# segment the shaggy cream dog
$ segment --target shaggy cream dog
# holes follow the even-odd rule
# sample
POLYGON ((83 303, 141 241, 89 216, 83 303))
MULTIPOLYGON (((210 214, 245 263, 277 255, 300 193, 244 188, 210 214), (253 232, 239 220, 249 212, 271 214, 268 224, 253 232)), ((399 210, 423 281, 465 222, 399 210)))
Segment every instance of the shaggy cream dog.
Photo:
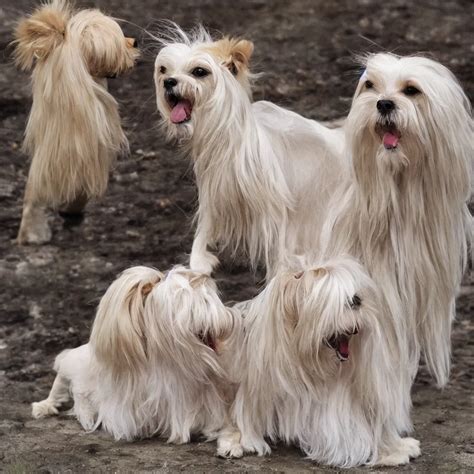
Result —
POLYGON ((80 213, 89 198, 102 195, 106 190, 110 168, 117 154, 128 148, 128 142, 122 130, 117 102, 107 91, 107 77, 115 76, 133 67, 138 54, 134 39, 125 37, 116 21, 95 9, 91 9, 74 12, 65 0, 52 0, 39 8, 30 16, 20 21, 15 32, 15 61, 20 68, 27 71, 32 70, 33 103, 25 133, 24 149, 32 158, 24 199, 22 219, 18 236, 18 243, 45 243, 51 239, 51 231, 47 220, 46 207, 60 208, 67 213, 80 213))

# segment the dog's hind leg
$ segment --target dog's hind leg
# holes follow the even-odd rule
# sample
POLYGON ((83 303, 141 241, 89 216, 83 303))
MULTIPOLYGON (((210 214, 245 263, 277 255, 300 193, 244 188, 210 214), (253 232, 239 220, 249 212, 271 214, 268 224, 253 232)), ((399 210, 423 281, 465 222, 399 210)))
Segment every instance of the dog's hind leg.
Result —
POLYGON ((49 242, 53 236, 48 221, 48 215, 46 207, 39 202, 33 194, 30 185, 30 176, 29 178, 26 187, 23 205, 22 217, 19 232, 17 238, 17 244, 43 244, 49 242))
POLYGON ((48 416, 57 415, 58 413, 58 408, 63 404, 69 401, 71 397, 70 392, 70 381, 62 375, 58 373, 54 381, 48 397, 44 400, 32 403, 32 417, 38 419, 48 416))

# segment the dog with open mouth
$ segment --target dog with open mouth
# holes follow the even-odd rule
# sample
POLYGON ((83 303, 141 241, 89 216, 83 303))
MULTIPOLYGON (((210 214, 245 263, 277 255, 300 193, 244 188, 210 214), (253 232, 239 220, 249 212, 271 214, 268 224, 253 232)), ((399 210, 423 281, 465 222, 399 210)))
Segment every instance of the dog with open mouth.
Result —
POLYGON ((225 37, 214 41, 202 27, 188 35, 175 25, 162 41, 163 46, 156 59, 154 76, 158 109, 161 114, 163 126, 169 140, 173 141, 192 158, 199 194, 199 206, 197 214, 197 228, 190 258, 190 267, 209 274, 219 261, 208 249, 215 246, 246 254, 253 265, 264 263, 270 276, 287 254, 303 253, 318 246, 320 232, 329 199, 345 168, 342 158, 344 135, 340 128, 331 129, 267 101, 252 102, 250 62, 254 47, 252 42, 244 39, 225 37))
POLYGON ((64 351, 56 358, 55 367, 57 374, 49 395, 45 400, 31 404, 33 417, 38 418, 58 414, 58 409, 72 397, 74 403, 73 412, 85 430, 94 430, 100 427, 117 439, 129 440, 157 435, 167 437, 170 443, 187 443, 193 434, 202 434, 209 440, 218 438, 218 455, 241 456, 240 436, 230 425, 228 412, 236 389, 223 367, 225 360, 230 357, 229 348, 235 345, 233 338, 239 335, 240 315, 223 305, 218 295, 215 283, 209 276, 178 266, 164 274, 152 268, 134 267, 127 270, 111 285, 100 302, 89 343, 74 349, 64 351))
POLYGON ((241 432, 241 442, 244 452, 255 452, 260 455, 271 452, 267 440, 297 444, 311 460, 337 467, 350 467, 362 465, 395 465, 408 463, 410 458, 420 455, 419 442, 412 438, 402 438, 393 421, 395 400, 398 392, 392 388, 397 381, 397 365, 393 364, 392 343, 385 329, 387 325, 378 309, 378 294, 375 285, 360 264, 351 258, 340 257, 315 265, 303 265, 302 269, 278 272, 263 291, 244 308, 244 341, 234 360, 238 362, 242 376, 232 411, 233 420, 241 432))
POLYGON ((42 244, 50 241, 52 236, 47 213, 48 208, 60 211, 63 216, 80 217, 88 200, 102 195, 107 187, 110 169, 118 154, 128 149, 128 143, 122 129, 117 102, 107 90, 107 77, 114 77, 131 69, 139 55, 136 39, 125 37, 117 21, 96 9, 74 11, 67 0, 48 0, 32 14, 19 22, 15 31, 15 46, 14 55, 17 66, 26 71, 32 71, 33 102, 25 133, 24 150, 32 159, 26 186, 21 223, 17 240, 21 244, 42 244))
POLYGON ((352 175, 335 195, 322 240, 327 254, 349 253, 360 259, 374 279, 384 291, 387 315, 396 322, 401 355, 408 354, 406 366, 411 378, 416 374, 421 350, 431 371, 440 386, 448 382, 451 347, 451 325, 455 315, 455 297, 466 265, 468 244, 472 239, 472 219, 467 204, 472 194, 472 180, 474 129, 470 103, 458 81, 448 69, 434 60, 418 56, 404 57, 384 53, 367 56, 364 63, 365 70, 358 84, 345 128, 347 147, 352 163, 352 175))
POLYGON ((371 55, 364 59, 365 72, 361 76, 345 126, 347 151, 351 161, 352 173, 334 196, 322 236, 323 250, 328 257, 346 253, 358 258, 381 290, 380 318, 384 321, 383 331, 396 349, 392 363, 399 366, 398 379, 391 389, 400 392, 394 400, 393 410, 398 412, 399 430, 410 431, 411 389, 422 352, 428 367, 440 386, 446 385, 449 376, 451 347, 451 328, 455 313, 455 298, 466 265, 468 244, 472 239, 472 220, 467 205, 472 189, 473 143, 473 124, 470 104, 458 81, 448 69, 434 60, 418 56, 404 57, 384 53, 371 55))

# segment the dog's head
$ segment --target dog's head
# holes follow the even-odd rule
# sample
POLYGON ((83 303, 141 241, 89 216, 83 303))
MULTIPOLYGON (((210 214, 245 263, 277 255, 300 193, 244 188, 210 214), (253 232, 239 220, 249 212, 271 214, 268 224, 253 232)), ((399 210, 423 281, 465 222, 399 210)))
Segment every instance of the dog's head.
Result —
POLYGON ((348 361, 351 355, 352 338, 362 338, 370 329, 372 316, 374 295, 372 282, 359 263, 352 259, 340 257, 323 263, 315 267, 296 272, 285 272, 276 277, 278 282, 275 288, 280 295, 278 314, 284 323, 289 343, 304 365, 312 370, 324 370, 326 360, 348 361))
POLYGON ((94 77, 108 77, 117 75, 131 68, 139 54, 136 48, 136 41, 132 38, 126 38, 117 22, 94 8, 74 13, 66 0, 52 0, 36 10, 33 14, 19 22, 15 32, 16 41, 15 56, 17 65, 25 70, 29 70, 37 63, 45 63, 49 58, 58 65, 52 67, 61 68, 61 61, 84 62, 89 72, 94 77), (65 50, 65 54, 53 55, 51 54, 61 48, 65 50))
POLYGON ((113 77, 122 73, 132 68, 139 54, 137 47, 137 41, 133 38, 125 37, 118 23, 112 18, 105 15, 97 9, 79 11, 71 20, 68 29, 72 38, 76 39, 80 46, 90 73, 92 75, 96 77, 113 77))
POLYGON ((240 321, 235 314, 225 306, 219 297, 214 280, 207 275, 179 266, 169 271, 161 282, 153 288, 147 299, 145 313, 149 354, 155 354, 156 359, 165 365, 186 373, 195 378, 205 377, 210 373, 222 372, 216 358, 223 345, 238 327, 240 321))
POLYGON ((427 161, 441 158, 447 160, 451 149, 469 148, 468 141, 472 139, 472 120, 470 114, 470 104, 457 80, 449 70, 437 62, 423 57, 399 57, 392 54, 375 54, 367 57, 364 65, 365 69, 357 87, 348 119, 347 129, 355 167, 359 174, 370 172, 367 168, 385 167, 396 173, 400 172, 409 167, 426 166, 427 161))
POLYGON ((234 102, 234 97, 250 96, 249 75, 249 63, 253 50, 253 43, 246 40, 226 37, 217 41, 212 41, 209 35, 202 29, 193 37, 189 37, 178 28, 178 38, 173 42, 167 42, 156 58, 154 76, 158 109, 161 114, 170 139, 191 138, 196 124, 209 118, 216 110, 225 118, 226 109, 234 102))

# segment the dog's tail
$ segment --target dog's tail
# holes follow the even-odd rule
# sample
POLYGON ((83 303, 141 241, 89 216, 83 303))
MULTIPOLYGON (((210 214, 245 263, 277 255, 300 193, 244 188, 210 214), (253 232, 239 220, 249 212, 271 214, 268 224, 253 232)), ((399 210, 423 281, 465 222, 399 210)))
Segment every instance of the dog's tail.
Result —
POLYGON ((129 374, 138 374, 147 360, 146 338, 143 315, 146 298, 155 285, 162 280, 163 274, 155 269, 140 266, 127 269, 109 287, 100 302, 92 329, 90 341, 95 357, 100 364, 111 371, 115 375, 119 375, 125 372, 129 374))
POLYGON ((66 27, 71 15, 71 11, 67 3, 63 0, 53 0, 35 11, 32 15, 21 20, 18 24, 15 30, 15 45, 14 56, 16 65, 23 70, 27 71, 32 70, 35 60, 45 60, 51 52, 63 42, 65 37, 66 27))

